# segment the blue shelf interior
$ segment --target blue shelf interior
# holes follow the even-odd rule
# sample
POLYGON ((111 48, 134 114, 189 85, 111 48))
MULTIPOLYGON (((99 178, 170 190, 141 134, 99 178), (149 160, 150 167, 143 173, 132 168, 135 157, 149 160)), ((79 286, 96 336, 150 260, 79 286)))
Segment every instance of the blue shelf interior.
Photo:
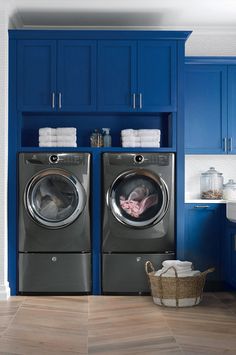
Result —
POLYGON ((21 130, 20 128, 21 135, 19 138, 19 147, 38 147, 38 130, 42 127, 77 127, 77 141, 78 147, 90 147, 90 135, 95 128, 100 130, 104 127, 111 128, 112 144, 113 147, 121 147, 120 132, 123 129, 131 128, 136 129, 143 129, 147 128, 152 129, 161 129, 161 147, 168 148, 173 148, 172 132, 173 124, 173 118, 171 114, 165 113, 141 115, 121 114, 108 115, 86 114, 65 114, 59 113, 49 114, 23 113, 21 117, 21 130))

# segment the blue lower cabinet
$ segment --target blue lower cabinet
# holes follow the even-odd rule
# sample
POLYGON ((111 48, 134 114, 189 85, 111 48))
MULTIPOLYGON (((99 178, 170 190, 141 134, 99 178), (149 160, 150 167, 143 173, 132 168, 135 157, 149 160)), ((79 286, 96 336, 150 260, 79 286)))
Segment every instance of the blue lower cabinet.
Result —
POLYGON ((204 204, 186 204, 185 217, 185 234, 183 246, 184 252, 183 254, 185 259, 193 262, 194 268, 203 271, 214 266, 215 271, 207 276, 207 283, 208 289, 216 289, 220 287, 220 282, 222 278, 221 261, 221 231, 222 221, 225 217, 223 212, 225 207, 223 204, 204 204))
POLYGON ((228 225, 226 229, 225 241, 224 252, 223 261, 225 276, 225 282, 231 287, 236 288, 236 224, 234 228, 233 223, 229 223, 229 227, 228 225))

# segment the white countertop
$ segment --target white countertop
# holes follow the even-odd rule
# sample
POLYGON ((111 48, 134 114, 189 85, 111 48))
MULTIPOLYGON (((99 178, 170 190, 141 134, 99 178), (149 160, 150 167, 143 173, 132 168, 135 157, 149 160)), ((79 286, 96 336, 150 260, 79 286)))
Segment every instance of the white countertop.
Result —
POLYGON ((223 203, 225 204, 230 201, 224 200, 215 200, 199 199, 189 199, 184 201, 186 202, 184 203, 196 203, 200 204, 200 203, 204 204, 208 204, 212 203, 216 204, 217 203, 223 203))

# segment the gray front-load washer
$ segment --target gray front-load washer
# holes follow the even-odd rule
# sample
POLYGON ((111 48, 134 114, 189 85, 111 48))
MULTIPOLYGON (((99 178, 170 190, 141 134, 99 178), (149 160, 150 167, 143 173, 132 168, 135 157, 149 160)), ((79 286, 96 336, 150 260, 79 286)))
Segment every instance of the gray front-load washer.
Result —
POLYGON ((63 153, 52 152, 19 153, 19 232, 18 236, 19 254, 19 293, 26 293, 43 292, 52 293, 91 292, 91 248, 89 195, 90 197, 90 153, 67 152, 63 153))
POLYGON ((166 259, 175 259, 175 207, 174 190, 175 180, 174 153, 139 152, 141 153, 103 153, 103 225, 102 240, 103 264, 102 287, 104 293, 115 292, 148 292, 148 286, 144 269, 144 261, 151 260, 156 268, 161 267, 161 262, 166 259))

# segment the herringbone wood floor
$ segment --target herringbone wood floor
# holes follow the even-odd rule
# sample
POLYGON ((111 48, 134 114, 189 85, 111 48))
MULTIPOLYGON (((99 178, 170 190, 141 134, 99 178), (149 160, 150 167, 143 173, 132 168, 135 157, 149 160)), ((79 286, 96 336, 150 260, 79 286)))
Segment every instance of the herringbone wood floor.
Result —
POLYGON ((154 305, 151 297, 133 296, 103 296, 49 297, 13 297, 8 301, 0 301, 0 354, 44 355, 77 354, 121 355, 128 354, 138 355, 177 354, 193 355, 198 354, 236 354, 236 294, 230 293, 206 293, 200 306, 181 309, 164 308, 154 305))

